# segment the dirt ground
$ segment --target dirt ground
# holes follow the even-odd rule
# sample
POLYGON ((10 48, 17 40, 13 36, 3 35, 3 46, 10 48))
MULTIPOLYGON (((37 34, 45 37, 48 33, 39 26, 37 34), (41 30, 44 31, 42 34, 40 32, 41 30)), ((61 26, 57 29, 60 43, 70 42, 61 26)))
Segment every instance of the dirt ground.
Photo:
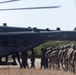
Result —
MULTIPOLYGON (((20 69, 18 64, 18 66, 10 66, 12 65, 4 66, 0 66, 0 75, 76 75, 72 73, 68 71, 69 72, 66 72, 62 70, 57 70, 43 69, 39 69, 40 67, 40 59, 36 59, 35 63, 36 69, 20 69)), ((29 67, 30 65, 30 59, 28 59, 29 67)))

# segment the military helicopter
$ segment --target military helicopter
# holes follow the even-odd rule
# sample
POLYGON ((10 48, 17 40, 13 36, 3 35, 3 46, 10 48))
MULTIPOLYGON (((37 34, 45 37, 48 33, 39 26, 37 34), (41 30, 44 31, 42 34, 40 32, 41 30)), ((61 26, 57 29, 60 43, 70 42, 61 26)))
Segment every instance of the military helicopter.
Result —
MULTIPOLYGON (((76 33, 75 29, 74 31, 64 31, 60 30, 60 28, 55 29, 57 30, 50 30, 49 28, 43 29, 39 29, 35 27, 35 28, 28 27, 28 28, 11 27, 8 27, 6 23, 2 24, 5 26, 0 26, 0 57, 4 57, 3 56, 11 54, 15 52, 23 52, 35 47, 41 44, 50 40, 55 40, 53 41, 58 40, 58 41, 61 40, 66 40, 64 41, 68 40, 72 41, 76 40, 76 33)), ((38 9, 43 9, 58 8, 62 6, 46 6, 44 7, 37 7, 23 8, 14 8, 4 9, 0 9, 0 11, 15 10, 23 10, 38 9)), ((14 1, 16 0, 11 0, 14 1)))
MULTIPOLYGON (((29 27, 30 28, 25 28, 13 27, 9 27, 4 23, 2 27, 0 25, 0 57, 10 54, 16 52, 14 51, 22 52, 26 50, 30 50, 29 49, 34 47, 46 41, 48 37, 49 37, 53 38, 51 36, 47 34, 48 31, 52 31, 54 30, 44 29, 31 28, 29 27)), ((37 9, 46 9, 55 8, 59 8, 62 6, 45 6, 41 7, 36 7, 22 8, 15 8, 1 9, 0 10, 1 11, 16 10, 30 10, 34 9, 32 10, 37 9)), ((19 0, 6 0, 8 1, 4 1, 0 2, 0 4, 8 3, 12 2, 21 1, 19 0)))
POLYGON ((72 41, 76 40, 76 31, 75 30, 73 31, 63 31, 59 29, 61 28, 57 28, 57 30, 51 30, 47 28, 48 29, 40 29, 28 27, 29 28, 23 28, 15 27, 1 26, 0 29, 0 57, 13 53, 16 51, 18 52, 22 52, 28 50, 37 46, 41 44, 50 40, 55 40, 53 41, 58 40, 58 41, 61 40, 66 40, 64 41, 68 40, 72 41))

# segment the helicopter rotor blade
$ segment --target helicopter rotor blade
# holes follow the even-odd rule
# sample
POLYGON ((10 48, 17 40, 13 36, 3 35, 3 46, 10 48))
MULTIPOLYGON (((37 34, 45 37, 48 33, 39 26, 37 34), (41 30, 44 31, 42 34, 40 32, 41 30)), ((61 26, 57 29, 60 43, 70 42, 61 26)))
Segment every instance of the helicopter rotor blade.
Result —
POLYGON ((58 8, 62 6, 45 6, 43 7, 35 7, 23 8, 12 8, 4 9, 0 9, 0 11, 4 11, 13 10, 26 10, 39 9, 45 9, 58 8))
POLYGON ((75 1, 75 9, 76 7, 76 0, 75 1))
POLYGON ((11 2, 20 1, 18 0, 7 0, 9 1, 4 1, 0 2, 0 4, 2 4, 11 2))

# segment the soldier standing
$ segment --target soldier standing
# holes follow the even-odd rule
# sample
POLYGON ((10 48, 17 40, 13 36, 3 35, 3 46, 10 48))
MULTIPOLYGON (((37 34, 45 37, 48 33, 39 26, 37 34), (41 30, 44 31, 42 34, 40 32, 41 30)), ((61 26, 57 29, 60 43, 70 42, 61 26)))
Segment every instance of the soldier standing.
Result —
POLYGON ((35 54, 34 49, 31 49, 31 53, 32 51, 31 56, 31 68, 34 68, 35 70, 35 54))
POLYGON ((41 49, 41 53, 42 51, 41 58, 41 66, 40 68, 41 70, 43 66, 44 70, 46 68, 48 68, 48 60, 45 56, 46 52, 46 49, 42 48, 41 49))
POLYGON ((22 67, 24 68, 28 67, 26 68, 29 68, 27 60, 28 56, 28 54, 26 50, 25 52, 23 52, 21 53, 22 63, 22 67))

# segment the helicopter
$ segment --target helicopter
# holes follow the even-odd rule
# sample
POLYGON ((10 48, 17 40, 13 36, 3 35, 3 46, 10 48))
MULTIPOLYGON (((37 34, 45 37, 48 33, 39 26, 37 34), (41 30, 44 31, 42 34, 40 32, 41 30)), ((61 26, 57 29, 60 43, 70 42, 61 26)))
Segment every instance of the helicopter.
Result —
MULTIPOLYGON (((48 28, 46 29, 42 29, 32 28, 30 27, 26 28, 12 27, 8 27, 5 22, 2 27, 1 25, 0 28, 0 57, 2 57, 9 54, 16 52, 14 51, 20 52, 24 52, 22 51, 28 50, 46 41, 47 38, 51 36, 46 33, 49 31, 56 31, 54 30, 49 30, 48 28)), ((25 8, 27 7, 23 8, 14 8, 0 9, 0 11, 10 11, 13 10, 11 11, 16 10, 27 10, 42 9, 50 9, 54 8, 52 9, 56 8, 60 8, 62 6, 44 6, 40 7, 29 7, 25 8)), ((19 0, 8 0, 0 2, 0 4, 3 4, 12 2, 21 1, 19 0)))
POLYGON ((54 41, 52 40, 57 41, 58 40, 59 41, 63 40, 64 41, 68 41, 66 40, 71 41, 72 41, 76 40, 76 31, 75 30, 73 31, 63 31, 59 29, 61 28, 57 28, 57 30, 50 30, 49 28, 43 29, 32 28, 30 27, 26 28, 12 27, 5 26, 1 26, 0 29, 0 57, 10 54, 16 52, 14 51, 21 52, 26 51, 39 45, 50 40, 51 42, 51 40, 54 41))
MULTIPOLYGON (((3 56, 9 55, 16 52, 23 52, 31 49, 32 48, 33 48, 45 42, 50 41, 58 41, 56 40, 61 41, 61 40, 66 41, 68 40, 69 42, 69 40, 72 41, 76 40, 76 33, 75 29, 74 31, 64 31, 60 30, 60 28, 55 29, 57 30, 50 30, 49 28, 43 29, 39 29, 35 27, 33 28, 30 27, 26 28, 14 27, 10 27, 6 25, 8 24, 4 23, 3 26, 0 26, 0 57, 5 57, 3 56)), ((12 8, 4 9, 0 9, 0 11, 19 10, 25 10, 44 9, 56 8, 60 8, 62 6, 44 6, 42 7, 37 7, 23 8, 12 8)), ((19 1, 17 0, 13 0, 11 1, 0 2, 2 3, 0 4, 4 3, 8 3, 14 1, 19 1)), ((3 65, 6 64, 5 62, 3 65)))

